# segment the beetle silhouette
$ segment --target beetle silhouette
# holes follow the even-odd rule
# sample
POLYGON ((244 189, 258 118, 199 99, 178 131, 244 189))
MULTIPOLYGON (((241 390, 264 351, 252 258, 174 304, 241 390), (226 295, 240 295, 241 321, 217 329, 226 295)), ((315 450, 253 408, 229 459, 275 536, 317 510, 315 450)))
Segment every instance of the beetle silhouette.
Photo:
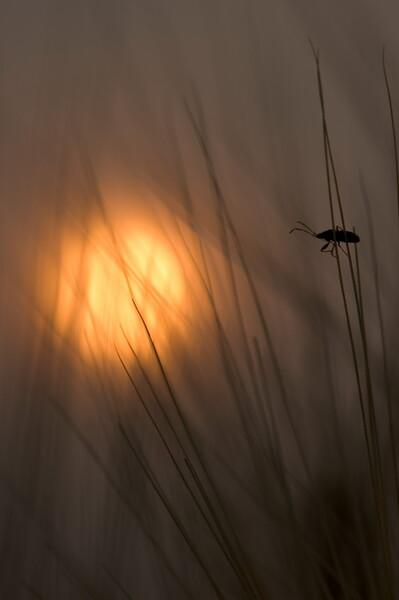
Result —
POLYGON ((346 254, 345 250, 341 247, 340 243, 359 243, 360 238, 355 232, 347 231, 338 226, 334 229, 329 229, 317 234, 307 225, 301 221, 296 221, 305 228, 294 227, 290 232, 291 233, 296 230, 304 232, 312 236, 326 241, 327 243, 321 248, 321 252, 329 252, 332 256, 337 257, 337 248, 339 248, 346 254), (332 244, 331 249, 330 244, 332 244))

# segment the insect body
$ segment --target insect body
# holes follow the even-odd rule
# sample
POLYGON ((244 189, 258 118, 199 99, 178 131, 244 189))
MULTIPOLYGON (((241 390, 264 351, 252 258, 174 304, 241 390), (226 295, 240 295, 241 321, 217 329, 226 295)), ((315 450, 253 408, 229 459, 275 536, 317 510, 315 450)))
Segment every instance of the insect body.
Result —
POLYGON ((302 231, 319 239, 325 240, 327 243, 321 248, 321 252, 330 252, 332 256, 337 256, 337 248, 339 248, 345 253, 346 253, 340 244, 343 243, 358 243, 360 240, 359 236, 353 232, 344 230, 338 226, 334 229, 329 229, 317 234, 308 226, 304 222, 299 221, 297 222, 304 227, 300 228, 296 227, 289 232, 291 233, 296 230, 302 231), (332 245, 330 249, 330 244, 332 245))

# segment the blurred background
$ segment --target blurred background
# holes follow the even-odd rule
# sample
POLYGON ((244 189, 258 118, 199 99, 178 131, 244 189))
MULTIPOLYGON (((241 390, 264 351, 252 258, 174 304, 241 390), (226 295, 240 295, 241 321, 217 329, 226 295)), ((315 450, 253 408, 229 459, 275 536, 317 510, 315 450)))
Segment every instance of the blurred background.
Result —
POLYGON ((0 355, 0 596, 5 599, 234 598, 397 598, 398 505, 395 481, 398 363, 398 214, 394 144, 382 58, 383 48, 394 113, 399 105, 397 11, 396 3, 249 0, 47 1, 4 0, 0 8, 0 355), (319 252, 323 242, 292 229, 300 219, 317 233, 331 227, 316 61, 310 43, 319 51, 328 129, 346 220, 341 223, 334 194, 336 224, 357 228, 361 283, 353 288, 348 259, 340 253, 355 355, 355 368, 335 258, 319 252))

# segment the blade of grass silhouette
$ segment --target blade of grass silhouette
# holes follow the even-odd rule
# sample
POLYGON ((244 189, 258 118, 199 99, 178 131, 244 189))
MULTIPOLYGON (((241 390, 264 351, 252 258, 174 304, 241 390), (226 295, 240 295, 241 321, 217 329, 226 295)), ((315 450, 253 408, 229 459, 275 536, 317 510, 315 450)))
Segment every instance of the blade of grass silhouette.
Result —
MULTIPOLYGON (((166 410, 163 405, 161 400, 153 385, 150 377, 138 355, 132 345, 122 326, 120 326, 121 330, 128 345, 129 349, 134 357, 155 401, 160 410, 178 445, 183 455, 186 455, 187 451, 176 430, 166 410)), ((120 362, 129 379, 146 411, 152 422, 154 420, 146 405, 143 395, 139 391, 125 363, 122 359, 116 346, 114 346, 120 362)), ((153 423, 154 427, 155 423, 153 423)))
MULTIPOLYGON (((251 448, 251 431, 255 431, 258 437, 258 443, 263 446, 264 440, 264 436, 261 430, 258 416, 254 414, 251 417, 250 429, 248 428, 246 415, 249 410, 253 411, 251 395, 247 391, 247 387, 240 372, 239 363, 234 356, 231 346, 228 341, 227 336, 223 329, 219 313, 214 300, 212 289, 208 287, 213 284, 205 280, 200 268, 191 251, 177 223, 176 222, 177 229, 187 253, 205 290, 214 318, 220 345, 221 354, 223 357, 226 374, 233 396, 236 400, 236 404, 242 424, 245 429, 247 439, 250 450, 251 448), (241 407, 242 401, 245 397, 245 412, 241 407)), ((253 382, 253 387, 256 391, 255 398, 257 403, 259 415, 261 411, 260 385, 258 385, 255 371, 251 369, 252 373, 250 374, 253 382)), ((209 280, 209 271, 206 264, 207 279, 209 280)))
MULTIPOLYGON (((217 200, 217 212, 222 242, 223 256, 233 297, 233 303, 238 324, 240 337, 246 364, 253 391, 257 400, 259 401, 259 387, 256 375, 256 371, 244 320, 237 287, 236 276, 234 271, 233 260, 231 253, 225 215, 222 209, 222 204, 217 200)), ((242 415, 243 422, 249 440, 251 437, 250 430, 256 430, 261 438, 258 428, 258 422, 255 415, 252 414, 252 403, 247 399, 245 413, 241 409, 241 403, 238 401, 238 407, 242 415), (250 416, 251 419, 248 427, 245 420, 250 416)), ((245 395, 250 396, 246 390, 246 386, 244 384, 245 395)), ((236 373, 242 371, 236 370, 236 373)))
POLYGON ((269 442, 268 450, 271 454, 270 461, 274 469, 281 473, 284 461, 281 443, 277 431, 276 421, 272 404, 270 391, 264 366, 264 362, 262 357, 258 339, 254 336, 253 344, 257 370, 260 383, 261 395, 259 399, 258 406, 259 419, 262 424, 263 430, 267 435, 269 442), (267 413, 265 408, 267 406, 267 413))
MULTIPOLYGON (((252 296, 258 309, 262 324, 264 327, 264 334, 266 324, 257 293, 253 281, 246 263, 241 245, 236 231, 221 190, 219 185, 217 176, 213 164, 207 144, 205 135, 203 135, 186 102, 186 109, 188 113, 203 153, 211 181, 214 187, 215 195, 223 212, 223 218, 225 217, 236 244, 241 263, 251 290, 252 296)), ((297 432, 295 428, 288 408, 288 404, 285 404, 287 416, 288 416, 294 436, 297 442, 297 446, 309 478, 311 479, 310 473, 308 469, 307 462, 305 455, 298 440, 297 432)), ((284 400, 284 387, 277 360, 273 365, 277 372, 278 370, 280 387, 284 400)), ((268 337, 270 351, 274 354, 273 348, 268 337)))
POLYGON ((22 588, 23 587, 24 588, 30 593, 32 597, 37 599, 38 600, 44 600, 42 596, 36 591, 36 589, 25 581, 21 579, 20 578, 19 582, 22 588))
POLYGON ((102 564, 101 566, 113 582, 118 589, 123 595, 123 596, 129 600, 133 600, 132 596, 130 596, 126 590, 115 576, 105 564, 102 564))
POLYGON ((140 526, 146 537, 174 580, 185 593, 189 594, 189 592, 176 571, 170 562, 167 555, 161 547, 158 541, 150 531, 136 508, 128 496, 126 491, 112 474, 103 460, 84 434, 80 430, 63 408, 54 398, 49 398, 51 405, 80 443, 121 501, 140 526))
MULTIPOLYGON (((337 262, 341 292, 343 300, 349 336, 350 338, 358 387, 365 438, 378 517, 387 573, 386 585, 389 597, 394 598, 393 583, 392 562, 383 484, 381 461, 372 387, 369 363, 365 326, 362 316, 363 310, 356 282, 355 275, 348 243, 346 242, 349 265, 357 311, 362 344, 366 380, 368 413, 369 418, 367 422, 360 380, 360 376, 347 303, 339 256, 337 256, 337 262), (370 439, 369 437, 368 428, 370 428, 370 439)), ((323 90, 320 67, 319 56, 310 40, 309 40, 315 58, 320 102, 322 114, 324 150, 330 209, 333 227, 335 229, 331 182, 330 178, 329 163, 331 164, 337 199, 343 227, 346 231, 344 215, 335 167, 333 158, 327 125, 323 90)))
POLYGON ((72 556, 71 553, 66 551, 65 547, 61 548, 48 543, 47 548, 54 558, 62 568, 66 577, 79 591, 84 593, 84 595, 94 600, 105 600, 96 590, 92 584, 87 580, 87 576, 85 572, 84 567, 79 560, 72 556))
POLYGON ((399 226, 399 162, 397 142, 395 122, 392 99, 391 94, 389 80, 386 67, 385 56, 385 48, 383 45, 382 56, 382 64, 387 95, 388 100, 392 132, 394 152, 395 163, 396 185, 397 206, 398 222, 399 226))
MULTIPOLYGON (((273 513, 267 512, 263 498, 256 496, 249 486, 249 483, 245 483, 241 480, 236 472, 218 452, 214 446, 211 446, 212 453, 216 460, 254 504, 259 509, 272 519, 278 526, 280 532, 286 531, 293 532, 293 525, 288 508, 284 508, 281 514, 281 505, 278 512, 275 508, 273 513)), ((321 566, 340 582, 350 597, 357 600, 361 600, 361 596, 354 590, 346 580, 344 575, 339 570, 339 559, 335 561, 338 566, 335 568, 328 564, 321 554, 314 545, 302 525, 297 522, 295 523, 298 539, 300 542, 300 551, 307 554, 312 553, 306 559, 315 562, 313 569, 318 570, 321 566)), ((337 528, 346 539, 351 552, 359 550, 354 540, 350 537, 345 528, 319 499, 300 483, 290 471, 284 470, 290 481, 292 481, 304 497, 311 501, 313 506, 320 518, 324 517, 330 522, 333 529, 337 528)), ((323 588, 323 597, 335 600, 335 598, 322 582, 319 583, 323 588)), ((317 576, 320 580, 320 573, 317 573, 317 576)), ((365 549, 360 549, 363 553, 365 549)))
MULTIPOLYGON (((130 374, 116 346, 114 346, 119 359, 146 412, 150 419, 152 424, 160 438, 173 465, 194 502, 201 515, 227 561, 237 576, 245 592, 248 593, 250 598, 254 598, 252 591, 247 582, 245 573, 242 569, 239 561, 226 535, 215 510, 214 510, 206 494, 206 505, 217 528, 215 529, 205 513, 177 462, 170 447, 146 403, 143 397, 130 374), (218 531, 222 539, 219 538, 218 531)), ((187 462, 187 456, 183 459, 187 462)), ((183 446, 182 450, 185 454, 183 446)))
POLYGON ((159 486, 148 468, 134 447, 121 423, 119 423, 119 428, 130 450, 142 468, 153 488, 159 498, 186 542, 193 555, 203 571, 216 596, 220 600, 225 600, 225 596, 223 595, 195 547, 188 533, 178 517, 170 503, 159 486))
MULTIPOLYGON (((218 500, 219 504, 223 511, 226 518, 228 517, 223 507, 220 497, 217 493, 215 485, 212 481, 204 463, 193 439, 187 422, 182 412, 171 384, 167 375, 150 331, 144 318, 133 296, 131 300, 136 311, 145 330, 147 338, 149 341, 154 355, 167 389, 185 430, 189 440, 203 471, 204 471, 215 495, 218 500)), ((250 578, 249 580, 247 574, 245 577, 250 590, 251 589, 250 578)), ((239 570, 242 570, 241 562, 239 562, 239 570)), ((238 538, 234 535, 236 542, 239 543, 238 538)), ((234 550, 231 556, 235 556, 234 550)), ((232 533, 235 530, 231 527, 232 533)))
MULTIPOLYGON (((370 467, 373 463, 364 404, 362 388, 360 380, 360 373, 350 318, 348 305, 339 255, 337 258, 337 263, 340 288, 343 301, 347 327, 349 336, 358 390, 366 444, 370 467)), ((330 169, 329 165, 332 159, 328 139, 328 133, 325 112, 324 96, 321 75, 319 59, 319 54, 315 49, 311 40, 309 38, 309 42, 315 59, 317 71, 318 90, 322 116, 323 142, 325 169, 327 182, 328 195, 332 227, 335 231, 335 222, 330 169)), ((336 187, 337 190, 337 181, 335 177, 336 187)), ((372 468, 372 477, 374 478, 372 468)))
MULTIPOLYGON (((212 292, 206 288, 212 306, 215 312, 217 324, 217 328, 223 339, 222 348, 222 355, 226 357, 226 351, 228 355, 228 360, 224 362, 227 366, 227 373, 229 376, 229 382, 232 372, 235 376, 239 375, 239 370, 237 364, 233 367, 228 366, 231 360, 235 360, 232 357, 230 347, 224 334, 220 319, 218 316, 216 307, 213 298, 212 292)), ((221 504, 221 500, 216 491, 215 485, 210 481, 213 491, 218 499, 219 504, 221 507, 225 518, 226 518, 234 538, 239 547, 241 546, 235 534, 232 525, 229 521, 226 512, 221 504)), ((232 546, 230 545, 229 551, 241 570, 240 559, 238 561, 232 546)), ((217 522, 217 528, 224 537, 224 531, 220 522, 217 522)), ((145 324, 147 335, 152 335, 146 325, 142 315, 140 315, 141 320, 145 324)), ((237 393, 236 385, 233 384, 231 389, 236 396, 237 393)), ((153 341, 151 338, 151 346, 157 351, 153 341)), ((245 391, 245 386, 241 385, 241 389, 245 391)), ((137 304, 136 303, 135 310, 139 311, 137 304)), ((169 391, 171 391, 171 387, 168 387, 169 391)), ((205 468, 202 462, 202 468, 205 468)), ((209 472, 207 475, 209 481, 209 472)), ((131 302, 134 302, 133 297, 131 302)), ((203 279, 202 279, 205 285, 206 285, 203 279)), ((159 355, 158 358, 160 360, 159 355)))
MULTIPOLYGON (((379 506, 382 514, 378 511, 383 531, 383 540, 390 580, 392 597, 394 598, 394 578, 393 573, 389 527, 387 510, 386 505, 386 499, 385 488, 382 469, 382 463, 375 411, 373 397, 369 404, 369 418, 371 425, 372 438, 376 447, 376 465, 379 500, 379 506)), ((361 289, 360 268, 357 248, 355 248, 356 271, 358 275, 358 287, 361 310, 359 316, 361 321, 362 335, 362 340, 364 340, 364 347, 365 361, 369 364, 366 332, 365 327, 363 305, 361 289)), ((366 369, 367 374, 370 379, 370 368, 366 369)))
POLYGON ((273 360, 273 366, 276 372, 281 394, 286 412, 297 447, 307 474, 311 481, 311 477, 306 457, 303 451, 290 411, 279 364, 275 354, 258 295, 251 275, 247 265, 242 247, 220 188, 205 138, 186 102, 185 104, 186 110, 191 121, 208 168, 209 175, 215 191, 215 195, 223 209, 224 214, 235 243, 241 263, 249 285, 261 323, 262 328, 273 360))
POLYGON ((233 238, 239 259, 244 271, 260 322, 261 327, 271 356, 274 371, 275 371, 286 414, 306 473, 310 478, 310 473, 307 459, 304 452, 293 421, 280 365, 276 355, 267 323, 264 314, 256 287, 248 267, 244 252, 228 209, 221 189, 219 185, 214 167, 204 135, 193 115, 186 101, 184 105, 203 155, 208 171, 209 176, 217 199, 223 209, 223 213, 233 238))
MULTIPOLYGON (((200 479, 197 474, 193 466, 187 457, 184 458, 185 462, 202 497, 209 511, 212 515, 215 521, 219 521, 218 515, 214 509, 212 504, 205 489, 202 484, 200 479)), ((245 585, 244 590, 248 595, 248 597, 255 598, 254 593, 251 588, 247 585, 246 580, 246 574, 244 570, 240 569, 242 578, 245 585)), ((259 593, 260 591, 260 582, 256 581, 256 588, 259 593)), ((225 535, 224 539, 225 545, 229 545, 229 540, 225 535)), ((235 557, 235 561, 237 562, 238 566, 240 566, 239 558, 235 557)), ((269 596, 261 596, 266 598, 269 596)))
POLYGON ((246 261, 244 253, 230 214, 223 196, 205 138, 188 105, 185 102, 185 107, 196 135, 205 160, 216 197, 220 203, 235 244, 240 261, 243 268, 260 321, 263 332, 271 355, 273 367, 276 374, 284 406, 293 435, 307 476, 311 481, 311 476, 308 465, 308 462, 299 439, 298 433, 295 427, 289 407, 288 400, 285 390, 285 387, 279 363, 276 356, 257 291, 246 261))
POLYGON ((380 289, 380 282, 374 228, 371 213, 370 203, 362 173, 360 179, 360 184, 366 212, 369 234, 375 288, 377 305, 377 311, 381 340, 383 366, 385 389, 387 400, 388 416, 390 437, 391 451, 394 473, 397 508, 397 513, 399 517, 399 491, 398 468, 396 454, 392 394, 388 371, 388 357, 385 328, 382 310, 382 305, 380 289))

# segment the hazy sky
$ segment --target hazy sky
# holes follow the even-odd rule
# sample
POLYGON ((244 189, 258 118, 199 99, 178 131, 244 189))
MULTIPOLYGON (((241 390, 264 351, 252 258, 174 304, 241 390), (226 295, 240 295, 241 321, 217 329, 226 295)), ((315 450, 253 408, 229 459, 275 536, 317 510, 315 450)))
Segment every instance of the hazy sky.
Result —
MULTIPOLYGON (((349 228, 357 226, 366 293, 371 280, 370 232, 360 182, 363 177, 378 245, 378 255, 389 348, 393 348, 391 369, 396 365, 397 288, 397 214, 392 134, 382 66, 384 45, 395 113, 399 113, 399 39, 397 33, 399 13, 396 2, 363 0, 102 0, 2 0, 0 10, 0 300, 2 396, 19 400, 1 405, 2 422, 13 424, 1 441, 21 481, 32 471, 32 487, 47 499, 47 448, 57 447, 59 464, 71 464, 69 494, 86 478, 73 472, 76 448, 63 443, 64 430, 51 427, 31 400, 45 390, 68 395, 69 365, 49 355, 45 332, 55 313, 47 315, 40 303, 48 261, 61 265, 66 227, 86 233, 101 195, 111 218, 118 214, 139 222, 143 215, 159 224, 161 212, 154 210, 157 202, 189 224, 185 201, 189 190, 202 235, 215 249, 216 261, 222 261, 214 195, 189 112, 206 135, 218 179, 259 287, 279 350, 292 368, 290 383, 294 389, 302 367, 320 352, 311 344, 331 333, 330 344, 341 350, 342 321, 336 326, 338 287, 332 259, 319 253, 322 243, 300 233, 288 234, 299 218, 319 232, 330 227, 316 67, 308 39, 319 49, 329 130, 349 228), (14 457, 10 440, 24 438, 27 433, 14 457), (323 314, 318 294, 333 306, 323 314), (30 445, 38 449, 32 460, 39 470, 31 469, 30 445)), ((61 482, 49 504, 52 510, 68 504, 61 482)), ((90 476, 97 480, 90 492, 105 484, 93 469, 90 476)), ((380 348, 373 336, 373 321, 370 338, 371 355, 380 348)), ((72 503, 65 510, 78 530, 72 503)), ((347 345, 336 360, 339 367, 347 358, 347 345)), ((375 305, 375 297, 365 294, 366 304, 375 305)), ((325 371, 314 374, 327 385, 325 371)), ((239 337, 239 325, 232 323, 233 334, 239 337)), ((201 341, 205 348, 209 341, 204 333, 201 341)), ((80 392, 90 397, 90 385, 80 392)), ((254 307, 247 312, 250 325, 254 307)))
POLYGON ((215 202, 206 168, 186 107, 203 123, 219 181, 252 266, 270 298, 282 294, 307 310, 310 288, 335 294, 336 284, 318 251, 322 244, 302 234, 287 234, 299 218, 319 232, 330 226, 316 70, 308 38, 319 49, 328 121, 348 226, 356 226, 362 240, 360 247, 366 281, 370 272, 367 220, 360 184, 362 175, 367 189, 378 246, 382 283, 392 295, 397 282, 389 263, 397 246, 395 184, 392 136, 382 68, 382 49, 384 45, 394 107, 399 106, 399 85, 396 78, 398 49, 394 3, 281 1, 155 1, 147 2, 3 2, 0 11, 0 120, 1 266, 3 273, 3 328, 20 328, 23 338, 32 319, 29 307, 43 275, 43 256, 57 256, 66 221, 84 229, 96 209, 92 178, 111 212, 123 212, 133 219, 144 211, 157 221, 151 197, 186 219, 184 196, 188 188, 200 223, 212 244, 219 245, 215 202))
MULTIPOLYGON (((348 223, 359 231, 365 273, 370 272, 370 252, 364 241, 370 237, 360 182, 364 177, 377 239, 383 285, 396 290, 389 259, 397 246, 395 180, 392 137, 382 66, 382 49, 384 45, 394 107, 398 106, 396 11, 394 3, 351 2, 211 1, 152 2, 2 2, 0 13, 0 173, 3 292, 4 312, 21 311, 14 298, 17 289, 25 310, 32 301, 32 290, 40 281, 42 253, 54 256, 66 221, 83 228, 95 210, 93 179, 110 211, 127 211, 133 219, 145 209, 151 217, 151 197, 186 219, 184 196, 188 188, 202 228, 213 244, 219 244, 213 191, 187 109, 204 128, 221 186, 248 256, 261 284, 273 293, 295 294, 298 303, 307 306, 309 284, 334 292, 330 271, 320 265, 319 243, 302 234, 287 234, 299 218, 319 232, 330 226, 316 70, 308 38, 319 49, 329 129, 348 223)), ((3 323, 6 328, 14 321, 10 318, 3 323)))
MULTIPOLYGON (((382 48, 385 44, 389 71, 394 74, 397 66, 394 3, 351 2, 308 2, 200 1, 162 2, 144 2, 2 2, 0 55, 2 184, 7 206, 21 206, 23 210, 48 210, 48 184, 57 169, 71 169, 70 177, 79 179, 77 164, 72 164, 78 136, 85 141, 99 178, 126 178, 126 185, 161 185, 169 199, 177 195, 175 137, 184 145, 182 153, 189 169, 196 170, 198 153, 183 107, 184 99, 193 107, 194 90, 201 100, 213 151, 220 164, 220 172, 234 205, 244 209, 243 227, 261 242, 266 218, 273 209, 291 221, 314 213, 314 227, 322 227, 328 216, 323 210, 325 189, 315 68, 307 37, 320 49, 329 121, 343 184, 352 207, 358 202, 358 168, 366 170, 373 195, 392 190, 392 160, 390 131, 381 64, 382 48)), ((399 89, 393 76, 391 81, 393 97, 399 97, 399 89)), ((358 213, 349 216, 358 221, 358 213)))

